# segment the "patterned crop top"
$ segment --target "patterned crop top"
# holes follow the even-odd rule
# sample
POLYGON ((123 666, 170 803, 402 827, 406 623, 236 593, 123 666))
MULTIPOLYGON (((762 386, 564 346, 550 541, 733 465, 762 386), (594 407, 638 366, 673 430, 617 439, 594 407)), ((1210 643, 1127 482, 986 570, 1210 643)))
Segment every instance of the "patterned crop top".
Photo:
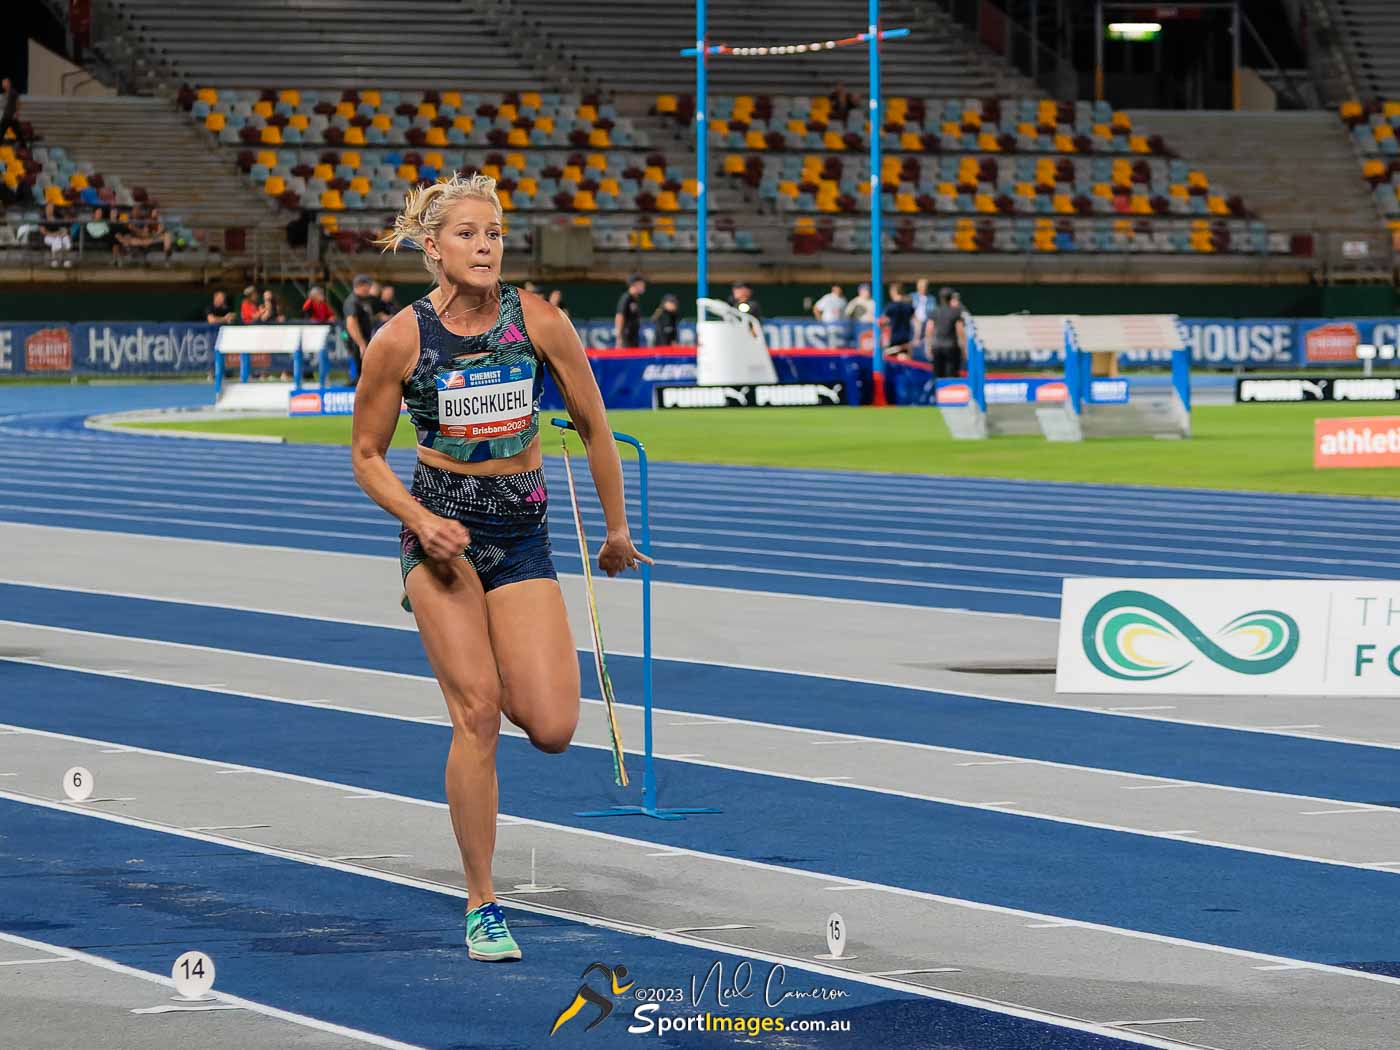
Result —
POLYGON ((427 296, 413 303, 419 329, 420 351, 416 368, 403 385, 404 400, 417 433, 418 444, 467 463, 512 457, 527 448, 538 433, 538 412, 545 368, 526 330, 519 291, 503 281, 499 286, 499 316, 494 326, 485 333, 462 337, 447 330, 427 296))

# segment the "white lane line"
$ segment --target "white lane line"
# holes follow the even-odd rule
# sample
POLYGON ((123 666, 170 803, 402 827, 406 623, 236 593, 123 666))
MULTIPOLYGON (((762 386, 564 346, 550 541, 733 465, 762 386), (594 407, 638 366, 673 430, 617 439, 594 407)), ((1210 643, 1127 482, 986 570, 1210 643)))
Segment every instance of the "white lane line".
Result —
POLYGON ((1139 706, 1117 706, 1104 708, 1104 710, 1112 712, 1132 712, 1151 711, 1172 710, 1176 710, 1176 705, 1143 705, 1139 706))
POLYGON ((245 824, 241 825, 201 826, 189 827, 185 830, 201 832, 228 831, 262 829, 268 828, 272 825, 264 824, 245 824))
MULTIPOLYGON (((513 900, 510 894, 501 895, 513 907, 590 926, 767 962, 780 963, 821 975, 879 987, 1096 1034, 1107 1034, 1105 1026, 1018 1006, 871 976, 860 972, 755 949, 731 947, 719 942, 620 921, 513 900)), ((81 810, 85 816, 170 835, 187 838, 405 886, 463 899, 467 896, 465 889, 377 869, 352 867, 321 857, 254 843, 188 831, 142 819, 81 810)), ((281 1011, 223 993, 215 993, 219 999, 298 1023, 304 1023, 353 1038, 362 1038, 381 1046, 414 1050, 419 1048, 281 1011)), ((131 969, 99 957, 68 951, 71 956, 172 987, 171 979, 131 969)), ((0 791, 0 797, 23 804, 58 810, 62 807, 41 799, 0 791)), ((0 931, 1 938, 39 950, 52 950, 48 946, 0 931)), ((1174 1050, 1171 1044, 1139 1037, 1140 1044, 1174 1050)))
POLYGON ((1400 867, 1400 860, 1395 861, 1389 861, 1371 862, 1363 866, 1374 867, 1378 867, 1382 868, 1387 867, 1400 867))
POLYGON ((1285 963, 1283 964, 1273 964, 1254 966, 1253 969, 1260 971, 1280 971, 1303 970, 1308 969, 1295 963, 1285 963))
POLYGON ((1287 725, 1282 725, 1262 726, 1257 728, 1263 731, 1272 731, 1277 732, 1281 731, 1319 729, 1324 727, 1320 724, 1289 724, 1287 725))
MULTIPOLYGON (((654 757, 664 759, 682 761, 699 759, 704 757, 703 753, 675 753, 671 754, 661 753, 657 753, 654 757)), ((597 745, 591 745, 575 742, 573 746, 595 747, 602 749, 607 749, 597 745)), ((628 753, 637 753, 629 751, 628 753)))
POLYGON ((1177 1017, 1175 1018, 1166 1018, 1129 1021, 1103 1022, 1109 1027, 1135 1027, 1204 1022, 1205 1018, 1193 1017, 1177 1017))
POLYGON ((839 775, 835 776, 824 776, 811 778, 814 782, 823 783, 836 783, 844 781, 848 781, 853 778, 848 775, 839 775))
POLYGON ((668 858, 689 856, 689 854, 680 850, 666 850, 662 851, 645 853, 645 856, 651 858, 668 858))
POLYGON ((1199 831, 1188 829, 1179 829, 1177 830, 1169 830, 1160 832, 1161 835, 1171 837, 1198 835, 1199 831))
POLYGON ((412 859, 410 854, 384 853, 382 854, 365 854, 332 856, 325 859, 340 862, 374 860, 401 859, 412 859))
POLYGON ((1024 924, 1026 929, 1035 929, 1070 928, 1078 925, 1077 923, 1060 921, 1056 922, 1030 923, 1024 924))
POLYGON ((869 976, 889 977, 947 973, 959 973, 964 971, 959 968, 949 967, 939 967, 935 968, 901 969, 871 972, 869 976))
POLYGON ((1006 759, 1001 759, 981 761, 963 762, 955 764, 959 767, 1000 766, 1006 765, 1023 764, 1026 760, 1018 758, 1008 758, 1006 759))
POLYGON ((209 1004, 198 1004, 184 1005, 166 1004, 150 1007, 130 1009, 130 1013, 138 1015, 157 1015, 171 1013, 184 1013, 238 1010, 243 1008, 235 1003, 213 1003, 209 1004))
POLYGON ((346 795, 342 796, 342 801, 355 800, 377 799, 387 797, 379 794, 355 794, 351 795, 346 795))
POLYGON ((19 966, 74 962, 79 960, 71 957, 55 957, 53 958, 23 959, 18 960, 0 961, 0 966, 19 966))
MULTIPOLYGON (((843 781, 838 787, 967 808, 980 808, 995 812, 1005 812, 1002 806, 1020 806, 1016 801, 981 802, 843 781)), ((1018 808, 1017 815, 1060 823, 1152 837, 1171 838, 1147 828, 1126 826, 1018 808)), ((1202 845, 1349 867, 1362 867, 1352 862, 1211 839, 1197 839, 1202 845)), ((778 770, 740 765, 704 759, 702 755, 685 756, 657 755, 708 767, 810 783, 811 778, 778 770)), ((322 709, 418 724, 418 719, 387 712, 337 705, 325 705, 322 709)), ((80 666, 26 658, 9 658, 9 662, 76 671, 103 677, 104 672, 80 666)), ((303 706, 304 701, 250 692, 210 690, 241 698, 303 706)), ((734 719, 736 724, 755 725, 770 730, 786 732, 820 734, 824 731, 734 719)), ((1307 796, 1284 796, 1274 793, 1250 789, 1239 789, 1250 794, 1274 798, 1285 797, 1328 803, 1338 801, 1330 799, 1311 799, 1307 796)), ((948 750, 930 746, 866 737, 862 742, 918 747, 933 750, 948 750)), ((127 679, 184 688, 182 683, 128 674, 127 679)), ((596 750, 608 750, 610 745, 576 742, 571 746, 596 750)), ((220 774, 257 773, 262 770, 246 768, 228 768, 220 774)), ((505 726, 502 734, 524 739, 524 733, 505 726)), ((602 702, 583 698, 582 703, 602 706, 602 702)), ((387 676, 417 678, 390 672, 380 672, 387 676)), ((1086 771, 1113 774, 1117 772, 1090 769, 1086 771)), ((850 742, 861 738, 847 737, 838 742, 850 742)), ((1142 774, 1118 773, 1140 779, 1142 774)), ((627 753, 640 756, 640 752, 628 748, 627 753)), ((633 705, 622 704, 623 708, 640 710, 633 705)), ((293 659, 274 656, 274 660, 293 659)), ((1086 767, 1063 767, 1082 770, 1086 767)))
POLYGON ((1128 785, 1122 786, 1121 790, 1134 791, 1139 791, 1162 790, 1182 788, 1189 788, 1205 786, 1199 783, 1187 782, 1182 782, 1178 783, 1153 784, 1139 785, 1128 785))
MULTIPOLYGON (((1400 986, 1400 978, 1380 974, 1148 932, 1076 920, 901 887, 744 858, 673 847, 664 847, 653 841, 585 828, 514 816, 513 820, 551 832, 573 835, 652 850, 663 848, 668 855, 675 853, 711 861, 803 879, 818 880, 856 890, 870 890, 963 909, 1043 922, 1053 926, 1068 925, 1098 932, 1247 959, 1289 963, 1335 975, 1400 986)), ((357 790, 352 785, 273 770, 264 770, 268 777, 343 791, 357 790)), ((446 812, 446 803, 380 792, 353 797, 376 798, 446 812)), ((140 753, 163 759, 203 766, 222 765, 211 759, 141 748, 140 753)), ((99 811, 69 810, 92 818, 139 825, 145 823, 138 818, 99 811)), ((17 733, 90 744, 104 743, 91 739, 46 731, 20 729, 17 733)), ((243 840, 227 840, 227 844, 257 852, 284 853, 297 858, 302 855, 243 840)), ((61 804, 0 790, 0 797, 61 810, 68 810, 61 804)), ((417 885, 417 881, 374 869, 346 869, 417 885)), ((151 823, 153 828, 223 843, 223 839, 151 823)), ((461 897, 466 891, 450 890, 461 897)))
POLYGON ((700 926, 667 929, 663 932, 675 934, 686 933, 731 931, 738 930, 755 929, 753 925, 737 924, 722 924, 718 925, 700 926))
MULTIPOLYGON (((314 1029, 390 1050, 424 1050, 421 1047, 280 1009, 220 991, 212 993, 219 1000, 234 1007, 244 1009, 300 1026, 314 1029)), ((78 961, 101 969, 150 982, 174 990, 174 982, 170 977, 139 970, 98 955, 62 947, 0 931, 0 940, 38 951, 61 955, 64 961, 78 961)), ((122 822, 126 819, 104 814, 101 818, 122 822)), ((231 839, 227 844, 236 845, 231 839)))
POLYGON ((1371 806, 1354 806, 1352 807, 1321 810, 1302 811, 1300 815, 1336 815, 1362 813, 1382 813, 1389 812, 1395 814, 1400 814, 1400 810, 1389 807, 1371 806))

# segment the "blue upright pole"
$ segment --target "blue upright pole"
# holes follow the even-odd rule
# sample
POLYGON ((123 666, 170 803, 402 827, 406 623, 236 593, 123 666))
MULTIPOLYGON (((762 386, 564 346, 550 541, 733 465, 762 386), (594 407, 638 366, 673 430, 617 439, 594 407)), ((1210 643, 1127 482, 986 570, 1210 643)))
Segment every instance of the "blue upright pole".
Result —
POLYGON ((883 193, 881 183, 882 151, 881 147, 882 115, 880 53, 879 0, 869 0, 868 26, 870 147, 871 275, 875 315, 872 336, 872 404, 886 405, 885 376, 880 322, 883 312, 882 218, 883 193))
MULTIPOLYGON (((708 252, 708 114, 706 0, 697 0, 696 5, 696 102, 695 117, 698 191, 696 199, 697 215, 697 299, 708 298, 707 260, 708 252)), ((697 302, 697 322, 702 318, 697 302)))

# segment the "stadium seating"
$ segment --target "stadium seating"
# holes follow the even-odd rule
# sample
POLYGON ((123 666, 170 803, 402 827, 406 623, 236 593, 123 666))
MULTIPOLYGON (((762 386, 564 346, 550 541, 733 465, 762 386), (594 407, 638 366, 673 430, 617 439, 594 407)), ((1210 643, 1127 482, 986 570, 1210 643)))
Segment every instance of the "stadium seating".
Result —
POLYGON ((1396 135, 1400 128, 1400 101, 1379 101, 1368 104, 1349 100, 1340 106, 1339 115, 1350 131, 1354 145, 1361 159, 1361 175, 1371 187, 1376 207, 1393 232, 1400 233, 1400 150, 1397 146, 1396 135))

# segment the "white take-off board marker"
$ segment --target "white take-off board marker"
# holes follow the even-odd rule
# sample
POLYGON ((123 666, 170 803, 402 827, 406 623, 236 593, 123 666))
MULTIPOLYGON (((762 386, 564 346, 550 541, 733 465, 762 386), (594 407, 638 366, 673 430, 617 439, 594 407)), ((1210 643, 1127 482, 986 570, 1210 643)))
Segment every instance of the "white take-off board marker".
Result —
POLYGON ((839 960, 856 958, 845 954, 846 943, 848 932, 846 922, 839 913, 832 913, 826 921, 824 931, 829 953, 819 954, 814 958, 825 960, 839 960))
POLYGON ((176 959, 171 972, 177 993, 173 998, 178 1001, 193 1002, 205 1002, 214 999, 209 993, 214 983, 215 975, 215 967, 212 959, 203 952, 195 951, 187 951, 176 959))
POLYGON ((89 798, 93 791, 93 778, 91 772, 83 767, 72 767, 64 773, 62 781, 63 790, 68 799, 77 802, 82 802, 89 798))

